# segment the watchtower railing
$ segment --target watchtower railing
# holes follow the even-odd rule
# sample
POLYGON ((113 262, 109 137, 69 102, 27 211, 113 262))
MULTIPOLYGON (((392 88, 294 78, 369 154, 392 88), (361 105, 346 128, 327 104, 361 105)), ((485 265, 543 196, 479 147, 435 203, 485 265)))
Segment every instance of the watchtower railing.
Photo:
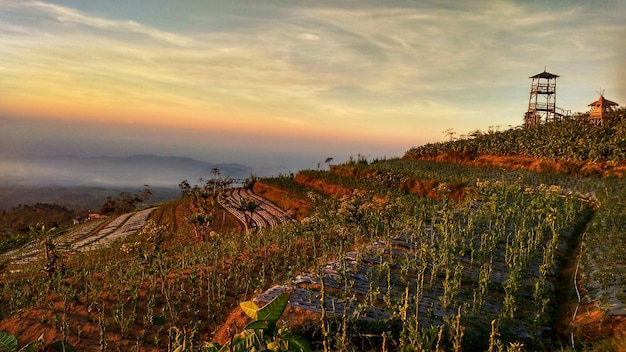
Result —
POLYGON ((551 94, 556 92, 556 84, 544 83, 537 83, 532 85, 531 91, 532 93, 541 94, 551 94))
POLYGON ((556 107, 555 108, 555 114, 560 116, 561 117, 571 117, 572 115, 572 114, 571 110, 566 110, 562 108, 556 107))
POLYGON ((541 111, 554 112, 555 110, 555 104, 553 103, 532 102, 531 102, 529 105, 529 111, 541 111))

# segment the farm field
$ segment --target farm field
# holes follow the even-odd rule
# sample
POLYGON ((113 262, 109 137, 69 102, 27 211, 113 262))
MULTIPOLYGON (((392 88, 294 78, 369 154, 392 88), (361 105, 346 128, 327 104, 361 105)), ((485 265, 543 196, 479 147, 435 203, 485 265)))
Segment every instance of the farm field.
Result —
POLYGON ((290 215, 283 210, 267 200, 255 194, 252 190, 245 188, 236 188, 223 193, 217 198, 220 205, 227 210, 243 223, 249 221, 252 229, 259 229, 269 227, 275 227, 291 221, 290 215), (251 218, 247 219, 247 213, 237 208, 242 199, 249 199, 254 201, 260 205, 258 209, 251 214, 251 218))
MULTIPOLYGON (((402 336, 413 312, 413 326, 436 326, 462 311, 469 325, 476 324, 466 332, 474 335, 492 321, 503 321, 501 329, 508 330, 508 337, 537 336, 551 331, 550 326, 541 326, 540 321, 554 323, 559 309, 555 294, 560 295, 557 269, 566 265, 575 252, 579 236, 589 220, 595 198, 589 194, 582 194, 554 185, 523 186, 523 177, 531 177, 533 173, 484 170, 474 182, 459 177, 459 170, 472 171, 464 166, 393 160, 363 166, 335 167, 330 174, 309 171, 306 180, 317 173, 317 189, 344 194, 346 189, 362 187, 366 184, 380 192, 392 189, 405 189, 408 193, 423 194, 438 200, 434 209, 422 208, 421 215, 403 219, 418 223, 386 236, 381 235, 375 243, 328 262, 319 269, 332 289, 343 289, 338 298, 328 295, 327 308, 331 314, 355 316, 388 318, 393 315, 402 322, 402 336), (494 242, 488 255, 482 254, 483 261, 474 256, 487 238, 494 242), (545 238, 533 247, 523 233, 544 233, 545 238), (547 224, 545 219, 553 219, 554 213, 565 217, 557 228, 547 224), (515 257, 526 251, 531 254, 524 265, 515 257), (487 301, 481 299, 481 284, 489 292, 487 301), (445 182, 437 180, 446 168, 450 171, 445 182), (543 200, 533 206, 528 202, 533 196, 543 200), (347 305, 345 291, 354 295, 347 305), (556 205, 565 199, 572 203, 556 205), (489 220, 488 224, 482 224, 478 219, 489 220), (540 292, 546 296, 539 301, 540 292), (518 300, 509 307, 511 300, 518 300), (326 180, 323 186, 320 177, 326 180)), ((282 289, 295 289, 295 305, 320 310, 318 289, 303 288, 303 283, 320 283, 309 276, 303 281, 301 275, 286 287, 275 287, 258 300, 266 301, 282 289)), ((347 214, 354 214, 354 207, 372 210, 376 206, 361 199, 377 199, 372 195, 341 196, 341 204, 348 208, 347 214)), ((470 350, 480 350, 488 348, 480 343, 471 346, 470 350)), ((325 212, 331 214, 344 213, 336 210, 325 212)), ((482 336, 483 343, 489 340, 488 336, 482 336)), ((367 217, 353 222, 362 223, 367 217)))
POLYGON ((307 339, 315 350, 401 350, 410 345, 417 350, 536 350, 583 350, 587 348, 618 350, 624 346, 622 314, 626 279, 623 267, 623 181, 618 178, 588 177, 402 159, 372 161, 356 160, 332 167, 330 171, 303 170, 298 175, 259 179, 252 189, 233 189, 230 200, 205 195, 207 212, 211 212, 210 235, 198 241, 188 220, 196 209, 187 197, 154 208, 140 231, 83 252, 77 251, 68 258, 66 272, 44 275, 41 260, 20 265, 21 272, 11 272, 12 263, 2 269, 2 300, 0 330, 16 335, 22 345, 43 335, 47 343, 63 338, 81 350, 171 350, 184 345, 186 350, 205 350, 205 341, 225 343, 248 323, 237 304, 252 299, 262 304, 284 291, 292 293, 284 318, 293 332, 307 339), (245 232, 239 216, 224 210, 236 207, 238 196, 256 200, 262 207, 250 215, 255 225, 245 232), (304 207, 310 210, 295 223, 286 215, 299 213, 304 207), (599 323, 613 327, 602 331, 589 328, 599 323), (577 288, 583 300, 578 305, 577 288))
MULTIPOLYGON (((149 216, 156 208, 152 207, 134 212, 117 215, 110 219, 105 216, 92 220, 88 220, 83 224, 79 224, 55 237, 55 246, 67 253, 87 251, 109 247, 114 241, 123 239, 139 231, 144 225, 149 216)), ((244 213, 235 207, 240 198, 248 198, 253 199, 262 205, 250 220, 253 228, 258 229, 265 227, 274 227, 290 221, 290 215, 263 198, 255 194, 250 189, 236 188, 220 194, 217 198, 221 206, 243 223, 245 219, 244 213)), ((43 259, 45 252, 40 244, 35 241, 16 249, 0 254, 0 261, 17 266, 43 259)))
MULTIPOLYGON (((91 250, 105 247, 117 239, 123 238, 139 230, 154 208, 149 208, 133 213, 122 214, 112 219, 106 219, 104 218, 92 220, 76 226, 69 231, 60 235, 55 238, 55 245, 64 251, 71 252, 91 250)), ((15 250, 2 254, 0 258, 8 264, 16 265, 17 266, 29 263, 42 259, 45 255, 45 251, 41 245, 35 241, 15 250)))

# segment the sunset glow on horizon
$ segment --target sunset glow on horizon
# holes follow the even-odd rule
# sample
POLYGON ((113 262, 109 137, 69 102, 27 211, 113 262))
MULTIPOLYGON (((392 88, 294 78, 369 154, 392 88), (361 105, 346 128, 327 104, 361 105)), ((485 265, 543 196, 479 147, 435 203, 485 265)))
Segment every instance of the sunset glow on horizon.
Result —
POLYGON ((443 131, 451 127, 459 134, 492 126, 519 126, 528 101, 529 76, 546 69, 559 75, 557 106, 583 113, 601 88, 611 100, 626 105, 626 46, 621 43, 626 34, 622 16, 626 9, 624 1, 613 0, 599 5, 583 1, 546 3, 531 1, 405 2, 383 5, 376 2, 346 2, 180 1, 153 1, 148 8, 143 1, 107 1, 89 2, 74 0, 34 1, 0 0, 0 116, 3 156, 38 152, 34 147, 20 148, 45 133, 52 133, 44 152, 67 152, 68 147, 53 141, 76 138, 73 149, 94 153, 97 145, 114 145, 117 150, 100 150, 102 154, 123 153, 123 144, 134 136, 136 140, 127 144, 128 154, 153 150, 166 154, 183 154, 199 158, 235 158, 263 150, 269 154, 290 152, 303 163, 293 167, 309 165, 334 151, 337 159, 349 155, 398 156, 414 145, 444 140, 443 131), (26 128, 40 125, 80 126, 93 140, 50 128, 44 132, 26 128))

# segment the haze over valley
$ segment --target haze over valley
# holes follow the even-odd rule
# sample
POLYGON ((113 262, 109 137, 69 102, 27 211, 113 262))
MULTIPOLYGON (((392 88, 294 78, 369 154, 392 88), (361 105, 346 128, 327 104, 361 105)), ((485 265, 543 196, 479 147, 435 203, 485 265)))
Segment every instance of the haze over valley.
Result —
POLYGON ((177 187, 178 183, 185 179, 195 183, 201 178, 207 179, 212 177, 211 170, 217 167, 223 177, 244 178, 257 173, 257 169, 246 165, 234 163, 226 163, 220 164, 201 161, 185 157, 146 155, 133 155, 126 157, 110 157, 106 156, 96 157, 63 156, 47 157, 27 157, 16 160, 2 161, 3 167, 0 176, 3 184, 26 186, 24 185, 101 186, 134 186, 139 187, 146 185, 164 187, 177 187))
POLYGON ((187 180, 192 184, 199 184, 201 178, 206 180, 214 177, 212 170, 217 167, 222 177, 245 178, 253 174, 263 174, 264 170, 237 163, 211 163, 184 157, 167 157, 152 155, 133 155, 126 157, 87 157, 69 156, 39 157, 33 156, 1 161, 0 176, 0 209, 4 209, 20 204, 30 204, 38 202, 47 202, 63 204, 73 208, 87 207, 92 208, 101 203, 104 197, 114 195, 121 190, 135 192, 148 185, 153 193, 152 202, 179 196, 178 185, 182 180, 187 180))

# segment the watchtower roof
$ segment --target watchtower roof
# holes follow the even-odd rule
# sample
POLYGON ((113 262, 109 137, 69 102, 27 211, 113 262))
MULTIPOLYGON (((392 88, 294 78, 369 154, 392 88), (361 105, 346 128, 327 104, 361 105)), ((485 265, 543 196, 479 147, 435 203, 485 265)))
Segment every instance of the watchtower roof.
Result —
POLYGON ((544 70, 544 71, 540 73, 530 77, 528 78, 532 78, 534 79, 538 78, 547 79, 551 79, 558 78, 559 76, 548 72, 544 70))
POLYGON ((599 107, 603 107, 601 106, 607 107, 614 106, 618 106, 619 104, 610 100, 606 99, 601 95, 599 99, 596 101, 589 104, 588 105, 588 106, 599 107))

